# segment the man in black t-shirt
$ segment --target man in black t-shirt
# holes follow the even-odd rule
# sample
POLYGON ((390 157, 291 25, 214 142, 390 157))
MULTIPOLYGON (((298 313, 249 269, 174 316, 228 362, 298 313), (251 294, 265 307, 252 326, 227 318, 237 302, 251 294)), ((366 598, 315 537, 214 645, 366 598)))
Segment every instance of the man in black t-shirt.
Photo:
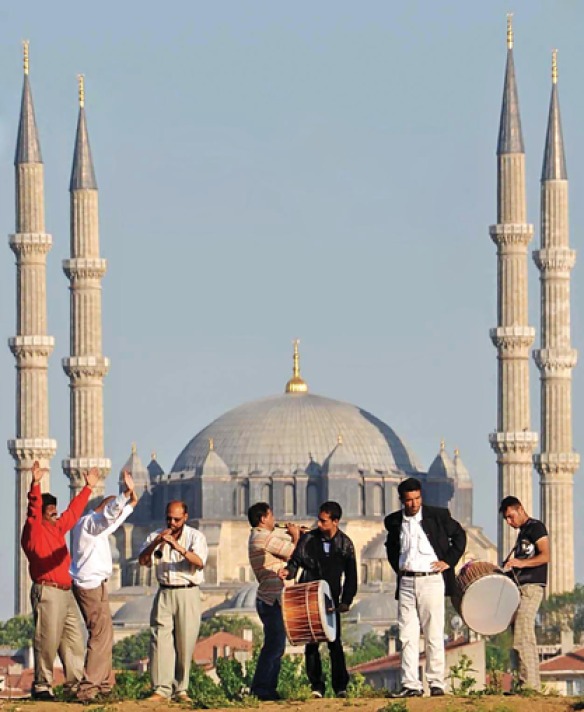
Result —
POLYGON ((513 496, 508 496, 502 500, 499 511, 507 523, 513 528, 518 530, 517 540, 514 548, 504 563, 505 569, 512 569, 518 582, 521 596, 520 603, 512 628, 514 637, 513 641, 512 662, 513 668, 518 674, 520 684, 536 690, 540 689, 539 661, 535 633, 535 618, 543 597, 544 588, 547 582, 547 571, 549 559, 549 542, 547 530, 543 522, 529 516, 519 500, 513 496))

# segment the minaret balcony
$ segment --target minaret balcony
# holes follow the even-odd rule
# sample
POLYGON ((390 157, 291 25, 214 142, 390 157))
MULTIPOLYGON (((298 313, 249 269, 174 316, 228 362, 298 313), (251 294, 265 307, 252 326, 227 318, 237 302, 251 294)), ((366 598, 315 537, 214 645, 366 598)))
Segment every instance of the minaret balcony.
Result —
POLYGON ((489 234, 494 243, 500 248, 508 246, 526 246, 532 239, 534 232, 534 225, 526 223, 502 223, 489 226, 489 234))
POLYGON ((528 326, 521 326, 515 325, 513 326, 503 326, 490 329, 490 337, 493 343, 499 351, 500 355, 513 356, 529 348, 535 339, 535 328, 528 326))
POLYGON ((55 342, 54 337, 46 335, 19 335, 14 337, 9 338, 8 343, 10 349, 16 358, 21 358, 48 357, 53 351, 55 342))
POLYGON ((579 467, 580 463, 580 456, 577 452, 563 453, 554 453, 547 452, 534 455, 533 461, 536 468, 543 478, 547 475, 555 475, 553 482, 558 483, 557 476, 564 476, 566 482, 571 484, 573 475, 579 467))
POLYGON ((8 440, 8 449, 13 458, 17 461, 49 460, 55 455, 57 448, 57 443, 55 439, 41 438, 17 438, 8 440))
POLYGON ((532 354, 535 362, 542 375, 569 378, 571 377, 571 370, 576 366, 577 362, 578 353, 576 349, 561 349, 550 348, 546 349, 539 349, 533 350, 532 354))
POLYGON ((103 356, 71 356, 62 359, 62 366, 67 376, 71 378, 92 378, 90 377, 102 378, 106 375, 109 369, 110 362, 108 358, 103 356))
POLYGON ((566 247, 553 247, 534 251, 532 256, 535 263, 539 270, 543 273, 541 277, 552 276, 564 276, 568 278, 570 272, 575 265, 576 257, 576 251, 566 247))
POLYGON ((535 450, 539 439, 537 433, 525 430, 518 432, 503 432, 499 431, 489 434, 489 442, 492 449, 500 456, 519 454, 523 455, 530 454, 535 450))
POLYGON ((102 258, 84 258, 80 257, 63 260, 62 264, 65 275, 70 279, 97 279, 103 277, 107 270, 107 260, 102 258))
POLYGON ((9 245, 11 249, 16 255, 41 254, 45 254, 50 251, 52 244, 52 235, 45 233, 18 233, 9 235, 9 245))

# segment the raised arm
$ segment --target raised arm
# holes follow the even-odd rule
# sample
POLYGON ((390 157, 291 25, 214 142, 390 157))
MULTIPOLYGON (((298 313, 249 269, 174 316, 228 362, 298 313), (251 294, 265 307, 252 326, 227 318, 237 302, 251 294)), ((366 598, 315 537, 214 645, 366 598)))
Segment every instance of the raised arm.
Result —
POLYGON ((34 544, 34 538, 33 533, 36 528, 42 526, 42 497, 40 483, 44 474, 47 470, 40 467, 39 462, 35 461, 31 469, 32 477, 28 497, 28 501, 27 518, 22 532, 21 543, 25 549, 31 549, 34 544))
POLYGON ((57 521, 57 525, 62 533, 66 533, 74 526, 81 516, 88 502, 92 492, 92 488, 96 486, 99 480, 99 472, 97 468, 93 468, 88 472, 84 472, 85 486, 78 495, 71 500, 68 507, 62 514, 57 521))

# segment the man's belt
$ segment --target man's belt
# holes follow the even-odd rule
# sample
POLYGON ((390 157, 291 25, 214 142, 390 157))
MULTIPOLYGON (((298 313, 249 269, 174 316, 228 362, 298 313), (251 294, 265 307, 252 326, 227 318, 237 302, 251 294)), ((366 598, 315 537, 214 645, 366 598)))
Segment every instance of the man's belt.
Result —
POLYGON ((402 571, 400 571, 400 576, 407 577, 425 577, 439 574, 439 571, 425 572, 402 571))
POLYGON ((62 585, 58 583, 50 581, 41 581, 36 583, 38 584, 36 585, 47 586, 53 588, 54 588, 65 591, 70 591, 72 586, 68 585, 62 585))
POLYGON ((167 584, 159 583, 160 588, 165 589, 183 589, 192 588, 197 586, 197 584, 191 583, 175 585, 171 585, 167 584))

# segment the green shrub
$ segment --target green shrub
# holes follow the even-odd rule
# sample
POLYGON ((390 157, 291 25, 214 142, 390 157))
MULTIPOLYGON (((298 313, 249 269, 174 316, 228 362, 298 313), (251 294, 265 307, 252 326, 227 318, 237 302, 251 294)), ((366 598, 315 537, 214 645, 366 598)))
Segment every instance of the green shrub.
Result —
POLYGON ((464 653, 455 665, 450 666, 450 684, 452 694, 456 696, 463 696, 469 694, 476 683, 476 679, 469 674, 476 671, 472 669, 472 660, 464 653))
POLYGON ((151 693, 151 681, 149 673, 140 673, 135 671, 123 670, 116 673, 115 678, 115 684, 112 693, 112 699, 117 700, 134 700, 141 699, 147 696, 151 693))
POLYGON ((190 673, 189 682, 188 693, 193 702, 193 708, 209 709, 228 706, 229 702, 223 690, 206 674, 202 668, 196 665, 192 665, 190 673))

